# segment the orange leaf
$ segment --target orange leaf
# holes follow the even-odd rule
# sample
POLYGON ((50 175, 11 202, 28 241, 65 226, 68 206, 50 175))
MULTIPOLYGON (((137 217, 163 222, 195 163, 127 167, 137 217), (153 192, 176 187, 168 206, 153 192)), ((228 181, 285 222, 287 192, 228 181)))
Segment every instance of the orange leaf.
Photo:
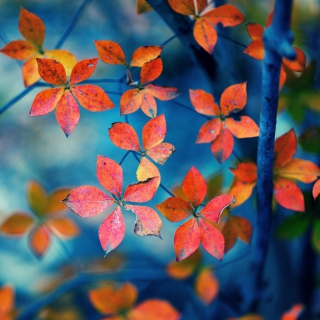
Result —
POLYGON ((141 303, 135 307, 127 314, 128 320, 143 320, 147 319, 158 320, 178 320, 180 317, 180 313, 174 308, 172 306, 169 302, 163 300, 157 299, 150 299, 141 303))
POLYGON ((213 199, 198 212, 199 215, 207 220, 212 221, 210 222, 218 223, 221 214, 224 209, 230 205, 230 204, 235 203, 235 199, 233 195, 229 194, 223 194, 225 195, 220 195, 216 197, 213 199))
POLYGON ((77 103, 69 90, 66 90, 61 97, 56 107, 56 118, 59 125, 68 138, 69 134, 70 135, 75 128, 79 121, 80 117, 80 112, 79 107, 77 103))
POLYGON ((233 85, 232 85, 225 89, 222 94, 221 97, 220 102, 221 114, 225 115, 226 116, 233 112, 235 113, 238 112, 243 109, 247 102, 246 82, 245 82, 237 84, 233 85))
POLYGON ((123 217, 121 211, 120 207, 118 206, 102 223, 99 228, 99 238, 101 245, 105 252, 105 255, 117 247, 122 241, 124 237, 125 231, 125 226, 123 217))
POLYGON ((310 183, 316 180, 319 175, 320 177, 320 171, 319 167, 315 164, 313 162, 296 158, 291 161, 277 170, 275 168, 274 173, 284 178, 295 179, 305 183, 310 183))
MULTIPOLYGON (((1 319, 6 320, 5 316, 10 314, 14 307, 14 289, 10 286, 7 285, 5 286, 0 287, 0 302, 1 300, 0 307, 0 315, 1 319)), ((8 320, 12 318, 8 316, 8 320)))
POLYGON ((151 158, 156 162, 163 165, 166 161, 172 154, 175 150, 174 146, 172 144, 163 142, 165 143, 160 143, 160 144, 146 151, 147 155, 151 158))
POLYGON ((79 234, 79 230, 77 226, 71 219, 67 218, 57 218, 53 219, 50 219, 47 223, 54 233, 55 233, 59 236, 68 237, 74 237, 78 235, 79 234))
POLYGON ((265 52, 264 51, 264 45, 262 40, 258 39, 252 41, 243 52, 248 55, 255 59, 259 60, 263 60, 265 52))
POLYGON ((207 252, 217 259, 220 260, 222 259, 224 251, 224 238, 221 232, 215 227, 210 223, 209 224, 206 220, 200 219, 199 220, 199 226, 201 234, 201 241, 202 245, 207 252))
POLYGON ((252 234, 252 227, 249 221, 246 219, 242 217, 234 216, 229 216, 226 222, 224 223, 221 231, 224 237, 225 241, 225 248, 224 252, 226 253, 233 247, 236 242, 237 238, 241 239, 243 241, 248 244, 250 243, 252 234))
POLYGON ((147 0, 137 0, 136 9, 137 14, 140 14, 145 13, 152 10, 152 7, 145 1, 147 0))
POLYGON ((313 187, 312 193, 315 200, 317 198, 320 193, 320 179, 318 180, 317 180, 313 187))
POLYGON ((130 89, 128 90, 122 94, 120 101, 120 113, 121 115, 125 114, 129 114, 134 112, 139 109, 142 103, 142 95, 139 89, 130 89))
POLYGON ((174 236, 174 249, 176 256, 176 261, 180 261, 186 258, 192 254, 200 245, 201 237, 200 230, 198 224, 197 219, 191 218, 180 226, 177 229, 174 236))
POLYGON ((94 58, 90 59, 87 59, 79 61, 73 68, 71 73, 70 80, 70 84, 72 85, 83 81, 90 77, 94 71, 97 63, 98 62, 98 58, 94 58))
POLYGON ((194 27, 193 33, 195 39, 200 46, 210 54, 212 54, 212 53, 217 42, 217 38, 218 38, 216 29, 215 28, 207 19, 199 17, 196 21, 194 27))
POLYGON ((74 212, 82 217, 90 217, 99 214, 107 208, 114 203, 114 199, 97 188, 92 186, 81 186, 72 190, 68 196, 62 202, 67 206, 74 212))
POLYGON ((42 91, 37 94, 32 104, 29 115, 32 116, 39 116, 44 115, 54 110, 63 94, 64 91, 63 88, 53 88, 51 89, 47 89, 42 91))
POLYGON ((201 17, 203 17, 209 20, 212 24, 216 25, 220 23, 225 27, 232 27, 237 25, 240 24, 245 21, 245 19, 243 15, 235 6, 228 4, 226 4, 218 7, 206 13, 201 17))
POLYGON ((19 24, 19 30, 23 37, 37 47, 41 47, 43 43, 45 35, 45 26, 41 18, 40 18, 36 15, 23 8, 22 7, 20 11, 19 24))
POLYGON ((296 135, 293 129, 290 129, 288 132, 282 135, 276 139, 274 147, 274 154, 275 152, 274 159, 275 159, 274 164, 274 168, 278 168, 283 166, 290 162, 295 154, 296 152, 297 144, 297 140, 296 135))
POLYGON ((142 46, 135 50, 132 55, 130 65, 132 67, 142 67, 145 63, 155 59, 160 55, 164 47, 160 46, 142 46))
POLYGON ((70 189, 58 189, 56 190, 50 194, 47 200, 46 211, 46 213, 56 213, 67 209, 62 201, 62 200, 66 198, 70 191, 70 189))
POLYGON ((57 60, 64 66, 66 73, 67 76, 70 76, 73 68, 76 65, 77 61, 76 57, 73 54, 66 50, 58 49, 54 49, 56 50, 49 50, 44 53, 45 58, 49 58, 57 60))
POLYGON ((214 141, 212 142, 211 147, 211 151, 219 163, 221 163, 228 159, 232 152, 234 144, 234 140, 232 135, 230 131, 226 128, 222 128, 220 133, 214 141))
POLYGON ((95 112, 103 111, 108 110, 115 107, 114 105, 104 90, 98 86, 89 84, 85 85, 82 85, 71 87, 70 90, 74 95, 81 106, 90 111, 95 112))
POLYGON ((44 226, 39 226, 34 229, 31 232, 29 242, 30 240, 30 246, 32 250, 38 257, 42 257, 48 249, 50 245, 51 242, 49 233, 46 227, 44 226))
MULTIPOLYGON (((33 223, 33 218, 27 214, 18 212, 13 214, 3 221, 0 227, 0 232, 1 232, 7 235, 16 236, 21 236, 27 232, 33 223)), ((1 305, 0 303, 0 307, 1 309, 1 305)))
POLYGON ((294 304, 291 309, 282 315, 281 320, 296 320, 298 317, 302 312, 304 308, 305 307, 301 304, 294 304))
POLYGON ((254 23, 249 22, 246 26, 247 31, 249 35, 252 40, 262 40, 263 35, 264 31, 264 29, 260 24, 254 23))
POLYGON ((35 55, 26 61, 24 63, 22 66, 22 73, 24 84, 26 87, 30 86, 35 83, 40 79, 40 76, 38 70, 37 58, 41 57, 41 55, 37 54, 35 55))
POLYGON ((123 310, 127 310, 133 307, 137 299, 138 293, 137 288, 132 284, 128 282, 126 282, 121 286, 119 290, 117 290, 116 295, 118 299, 120 308, 118 309, 123 310))
POLYGON ((275 179, 274 184, 274 192, 276 201, 282 206, 287 209, 302 212, 306 211, 305 210, 304 198, 302 192, 298 186, 296 184, 289 180, 282 178, 277 178, 275 179))
POLYGON ((117 163, 111 159, 103 156, 97 156, 97 177, 101 185, 107 190, 117 197, 120 198, 122 191, 123 176, 123 172, 121 166, 117 163))
POLYGON ((180 280, 184 279, 188 277, 195 271, 201 260, 201 252, 199 249, 189 256, 189 257, 178 263, 175 261, 169 263, 166 269, 166 272, 173 278, 180 280))
POLYGON ((189 201, 190 201, 194 208, 197 208, 201 203, 204 199, 207 192, 207 187, 206 182, 202 175, 201 174, 195 167, 191 167, 191 168, 186 175, 184 179, 182 184, 182 188, 183 192, 189 201))
POLYGON ((219 135, 221 131, 221 127, 222 123, 220 118, 214 118, 204 123, 201 127, 198 134, 197 138, 196 143, 208 143, 214 141, 219 135))
POLYGON ((195 90, 189 89, 189 93, 191 102, 194 107, 198 113, 211 116, 218 116, 220 115, 220 111, 218 105, 215 103, 213 95, 204 91, 204 90, 199 89, 195 90))
POLYGON ((294 47, 294 49, 296 52, 296 58, 293 60, 289 60, 285 58, 282 59, 283 64, 291 70, 293 71, 302 72, 306 67, 306 57, 303 51, 300 49, 296 47, 294 47))
POLYGON ((170 197, 161 203, 154 206, 165 216, 165 218, 172 222, 177 222, 182 220, 190 216, 193 212, 194 211, 191 205, 186 201, 178 197, 170 197))
POLYGON ((98 54, 100 58, 104 63, 113 64, 122 64, 126 65, 126 58, 122 48, 117 42, 106 40, 96 40, 98 41, 94 41, 98 54))
POLYGON ((237 167, 235 168, 230 168, 230 170, 235 176, 235 177, 243 182, 249 183, 251 182, 255 182, 257 179, 257 167, 255 163, 247 162, 249 163, 239 163, 237 167))
POLYGON ((170 100, 178 96, 180 93, 177 88, 166 86, 158 86, 151 84, 149 84, 145 86, 144 90, 149 93, 153 95, 156 98, 160 100, 165 101, 170 100))
POLYGON ((141 181, 137 183, 128 185, 124 193, 123 199, 124 201, 139 202, 145 202, 151 200, 155 194, 157 190, 159 177, 155 177, 149 179, 145 181, 141 181))
POLYGON ((118 122, 117 123, 113 123, 111 128, 108 129, 109 136, 111 141, 120 149, 137 151, 140 150, 139 138, 134 128, 130 125, 126 123, 122 123, 118 122))
POLYGON ((256 181, 249 183, 238 180, 235 180, 230 189, 229 192, 231 194, 235 197, 236 201, 232 206, 238 206, 245 202, 251 195, 254 187, 256 185, 256 181))
POLYGON ((46 213, 46 209, 48 202, 48 197, 45 191, 41 185, 37 182, 36 181, 32 181, 28 183, 27 192, 29 205, 33 212, 39 215, 42 215, 46 213))
POLYGON ((156 236, 161 238, 160 231, 162 225, 162 221, 156 212, 151 208, 146 206, 126 205, 125 204, 125 209, 127 210, 131 210, 135 215, 136 213, 136 219, 134 227, 134 233, 140 236, 146 236, 151 235, 156 236))
POLYGON ((160 173, 157 167, 149 160, 145 157, 142 157, 140 161, 140 163, 136 172, 137 180, 140 181, 145 181, 150 178, 157 177, 159 177, 159 179, 158 183, 160 184, 160 173))
POLYGON ((148 117, 154 118, 157 114, 157 105, 154 97, 149 93, 145 90, 140 91, 140 92, 142 96, 141 109, 148 117))
POLYGON ((259 136, 259 128, 258 126, 250 117, 246 116, 241 116, 239 121, 235 120, 232 118, 226 118, 225 122, 226 122, 228 128, 235 137, 240 138, 248 138, 255 137, 259 136))
POLYGON ((58 60, 50 59, 37 58, 38 68, 39 73, 42 79, 47 82, 54 85, 64 85, 66 82, 66 72, 64 67, 58 60))
POLYGON ((142 143, 145 150, 149 150, 154 147, 160 144, 164 139, 166 135, 167 130, 166 125, 166 121, 165 116, 162 114, 148 121, 144 126, 142 132, 142 143))
MULTIPOLYGON (((180 1, 174 0, 168 0, 168 2, 172 9, 177 12, 184 15, 194 15, 196 14, 194 4, 194 0, 178 0, 180 1)), ((201 3, 204 1, 202 0, 200 3, 201 3)))
POLYGON ((12 41, 10 42, 1 49, 0 52, 14 59, 20 60, 24 60, 30 57, 37 52, 35 47, 31 44, 28 42, 24 40, 15 40, 17 41, 12 41))
POLYGON ((203 268, 199 273, 196 278, 195 283, 195 291, 198 296, 205 304, 209 304, 215 299, 218 294, 219 290, 219 283, 215 276, 210 268, 203 268))
POLYGON ((143 85, 152 81, 158 78, 161 74, 163 69, 163 66, 162 59, 159 57, 155 59, 145 63, 142 67, 141 69, 140 78, 140 85, 143 85))

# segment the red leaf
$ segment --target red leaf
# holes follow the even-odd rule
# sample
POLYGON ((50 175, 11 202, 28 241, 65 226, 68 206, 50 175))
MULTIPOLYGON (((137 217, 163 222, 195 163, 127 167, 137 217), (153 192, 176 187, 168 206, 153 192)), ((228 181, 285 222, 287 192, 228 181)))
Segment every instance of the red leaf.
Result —
POLYGON ((173 0, 168 0, 168 2, 172 9, 177 12, 184 15, 194 15, 196 14, 194 4, 194 0, 179 0, 181 1, 173 0))
POLYGON ((243 182, 247 182, 248 183, 253 182, 257 180, 257 167, 255 163, 247 162, 249 163, 239 163, 237 167, 235 168, 230 168, 230 170, 235 176, 235 177, 243 182))
POLYGON ((124 237, 125 231, 125 226, 124 221, 120 207, 117 207, 102 223, 99 228, 99 238, 101 245, 104 250, 106 255, 111 251, 117 247, 122 241, 124 237))
POLYGON ((72 85, 83 81, 90 77, 94 71, 97 63, 98 62, 98 58, 94 58, 90 59, 87 59, 79 61, 73 68, 71 73, 70 80, 70 84, 72 85))
POLYGON ((63 130, 67 137, 70 135, 78 123, 80 118, 80 112, 79 107, 77 103, 69 90, 66 90, 61 97, 56 107, 56 117, 57 121, 61 128, 63 130))
POLYGON ((259 128, 258 126, 250 117, 246 116, 241 116, 239 121, 237 121, 232 118, 226 118, 226 123, 228 128, 231 132, 232 134, 238 138, 248 138, 255 137, 259 136, 259 128))
POLYGON ((232 27, 237 25, 240 24, 245 21, 245 19, 243 15, 235 6, 228 4, 224 5, 222 5, 206 13, 201 17, 203 17, 209 20, 212 24, 216 25, 220 23, 225 27, 232 27))
POLYGON ((296 158, 291 161, 285 165, 279 168, 274 170, 274 173, 284 178, 295 179, 305 183, 310 183, 316 180, 319 175, 320 177, 320 171, 319 167, 315 164, 313 162, 296 158))
POLYGON ((235 180, 230 189, 229 192, 231 194, 235 197, 236 201, 233 205, 234 206, 238 206, 245 202, 251 195, 254 187, 256 185, 256 181, 249 183, 238 180, 235 180))
POLYGON ((139 202, 145 202, 151 200, 155 194, 157 190, 159 177, 149 178, 148 180, 139 182, 135 184, 129 184, 124 193, 123 199, 124 201, 139 202))
POLYGON ((304 198, 302 193, 300 189, 296 184, 289 180, 282 178, 277 177, 274 183, 274 192, 276 201, 282 206, 286 208, 287 209, 296 211, 303 212, 305 211, 304 198))
POLYGON ((320 179, 318 180, 317 180, 313 187, 312 193, 315 200, 317 198, 320 193, 320 179))
POLYGON ((215 276, 210 268, 203 268, 199 273, 196 278, 195 283, 195 291, 196 293, 199 297, 205 304, 209 304, 217 297, 219 290, 219 283, 215 276))
POLYGON ((47 82, 54 85, 63 85, 65 84, 67 79, 66 76, 66 72, 64 66, 58 61, 53 59, 49 59, 37 58, 38 68, 39 73, 42 79, 47 82))
POLYGON ((50 239, 50 235, 46 227, 44 226, 39 226, 32 230, 31 232, 29 240, 31 249, 38 257, 42 257, 48 249, 50 245, 51 241, 50 239))
POLYGON ((97 177, 100 183, 103 187, 114 195, 118 198, 120 198, 122 192, 123 176, 123 172, 121 166, 117 163, 111 159, 103 156, 97 156, 97 177))
POLYGON ((282 135, 276 139, 274 147, 274 168, 282 167, 291 161, 296 152, 297 144, 297 140, 296 135, 293 129, 290 129, 288 132, 282 135))
POLYGON ((207 19, 199 17, 196 21, 194 27, 193 33, 195 39, 200 46, 210 54, 212 54, 213 51, 217 42, 218 37, 217 32, 214 26, 207 19))
POLYGON ((304 308, 305 307, 301 304, 294 304, 291 309, 283 314, 281 318, 281 320, 296 320, 298 317, 302 312, 304 308))
POLYGON ((221 127, 222 123, 220 118, 214 118, 204 123, 201 127, 198 134, 197 138, 196 143, 208 143, 214 141, 219 135, 221 131, 221 127))
POLYGON ((142 103, 142 95, 139 89, 130 89, 128 90, 122 94, 120 101, 120 115, 133 113, 134 112, 139 109, 142 103))
POLYGON ((72 190, 67 197, 63 201, 71 210, 82 217, 90 217, 99 214, 107 208, 114 203, 114 199, 97 188, 92 186, 81 186, 72 190))
POLYGON ((163 300, 157 299, 149 299, 144 301, 129 311, 128 316, 128 320, 143 320, 147 319, 158 320, 179 320, 181 315, 169 302, 163 300))
POLYGON ((154 206, 164 215, 166 219, 172 222, 177 222, 182 220, 188 217, 193 214, 194 210, 190 204, 186 201, 178 197, 170 197, 161 203, 154 206))
POLYGON ((154 97, 149 93, 145 90, 140 91, 140 92, 142 96, 141 109, 148 117, 153 118, 157 115, 157 105, 154 97))
POLYGON ((212 142, 211 147, 211 151, 219 163, 221 163, 228 159, 232 152, 233 151, 234 141, 233 137, 231 133, 228 129, 224 128, 222 128, 220 133, 216 139, 212 142))
POLYGON ((166 123, 165 116, 162 114, 148 121, 144 126, 142 132, 142 143, 145 150, 148 150, 160 144, 164 139, 166 135, 167 128, 166 127, 166 123))
POLYGON ((126 58, 122 48, 121 47, 117 42, 105 40, 96 40, 98 41, 94 41, 98 54, 100 58, 104 63, 113 64, 122 64, 126 65, 126 58))
POLYGON ((44 115, 54 110, 63 94, 64 91, 63 88, 53 88, 51 89, 47 89, 42 91, 37 94, 32 104, 29 115, 32 116, 39 116, 44 115))
POLYGON ((255 59, 259 60, 263 60, 264 58, 264 45, 262 40, 257 39, 252 41, 243 52, 248 55, 255 59))
POLYGON ((199 89, 195 90, 189 89, 189 93, 191 102, 194 107, 198 113, 211 116, 218 116, 220 115, 220 111, 218 105, 215 103, 213 95, 204 91, 204 90, 199 89))
POLYGON ((176 261, 181 261, 189 256, 199 247, 201 238, 200 231, 197 220, 195 218, 191 218, 180 226, 177 229, 174 236, 174 249, 176 256, 176 261))
POLYGON ((218 223, 221 214, 223 210, 231 204, 235 203, 235 199, 233 195, 229 194, 225 194, 216 197, 210 201, 207 205, 200 210, 198 214, 202 217, 215 223, 218 223))
POLYGON ((34 219, 30 216, 26 214, 21 212, 17 212, 5 219, 0 226, 0 232, 4 233, 5 235, 16 236, 21 236, 28 232, 29 229, 33 223, 34 219))
POLYGON ((157 167, 149 160, 146 157, 142 157, 140 161, 140 163, 136 172, 137 180, 140 181, 145 181, 149 179, 149 178, 158 177, 159 177, 158 183, 160 184, 160 173, 157 167))
POLYGON ((20 60, 24 60, 30 57, 37 52, 34 46, 28 42, 24 40, 15 40, 17 41, 12 41, 10 42, 1 49, 0 52, 14 59, 20 60))
POLYGON ((54 218, 56 219, 52 219, 47 222, 48 225, 52 230, 55 233, 59 236, 66 237, 74 237, 79 234, 79 230, 77 226, 71 219, 67 218, 54 218))
POLYGON ((160 55, 164 47, 160 46, 142 46, 135 50, 132 55, 130 65, 132 67, 142 67, 145 63, 155 59, 160 55))
POLYGON ((104 90, 98 86, 89 84, 85 85, 81 85, 72 87, 70 89, 82 107, 88 110, 93 112, 97 112, 107 110, 114 108, 114 105, 104 90))
POLYGON ((118 122, 117 123, 113 123, 111 128, 108 129, 109 136, 112 142, 119 148, 126 150, 131 150, 136 151, 140 150, 139 138, 134 128, 130 125, 126 123, 122 123, 118 122))
POLYGON ((221 96, 220 103, 221 113, 226 116, 230 114, 232 112, 236 113, 243 109, 247 102, 246 82, 245 82, 237 84, 233 85, 232 85, 225 89, 221 96))
POLYGON ((171 156, 174 151, 175 153, 175 149, 173 145, 169 143, 160 143, 160 144, 150 149, 146 152, 148 156, 154 160, 156 162, 163 165, 167 159, 171 156))
POLYGON ((182 188, 183 192, 188 199, 190 201, 194 208, 196 208, 200 205, 204 198, 207 192, 207 187, 206 182, 202 175, 201 174, 195 167, 191 167, 191 168, 186 175, 184 179, 182 184, 182 188))
POLYGON ((206 221, 202 219, 199 219, 199 226, 201 233, 201 242, 205 250, 214 257, 219 260, 221 260, 223 256, 224 248, 224 238, 220 231, 211 224, 206 221))
POLYGON ((178 96, 180 93, 177 88, 166 86, 158 86, 151 84, 149 84, 145 86, 144 91, 145 91, 151 94, 156 98, 160 100, 165 101, 170 100, 178 96))
POLYGON ((142 67, 141 69, 140 78, 140 85, 143 85, 152 81, 158 78, 161 74, 163 69, 163 66, 162 59, 159 57, 155 59, 145 63, 142 67))
POLYGON ((43 43, 45 35, 45 26, 41 18, 40 18, 36 15, 23 8, 22 7, 20 11, 19 24, 19 30, 23 37, 27 40, 32 43, 37 47, 41 47, 43 43))
POLYGON ((125 205, 125 210, 130 210, 137 215, 134 227, 134 233, 141 236, 153 235, 161 238, 160 231, 162 224, 162 222, 160 218, 156 212, 152 208, 144 206, 129 205, 125 205))
POLYGON ((260 24, 254 23, 249 22, 246 26, 247 31, 249 35, 252 40, 262 40, 263 35, 264 31, 264 28, 260 24))

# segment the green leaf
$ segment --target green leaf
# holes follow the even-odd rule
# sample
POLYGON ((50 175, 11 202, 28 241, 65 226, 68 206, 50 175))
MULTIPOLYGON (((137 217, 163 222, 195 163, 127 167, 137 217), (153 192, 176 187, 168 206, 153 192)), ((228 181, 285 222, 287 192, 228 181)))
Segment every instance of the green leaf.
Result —
POLYGON ((290 216, 283 221, 279 226, 276 232, 276 236, 279 238, 284 239, 290 239, 303 235, 306 231, 311 221, 311 217, 304 213, 300 214, 297 214, 290 216))
POLYGON ((221 173, 219 173, 215 175, 209 178, 209 179, 207 182, 207 197, 208 199, 212 199, 216 197, 221 194, 222 185, 223 181, 223 174, 221 173))
POLYGON ((300 136, 298 140, 299 143, 301 147, 305 150, 309 152, 316 153, 320 153, 320 143, 319 145, 320 137, 320 127, 312 126, 313 127, 308 127, 306 131, 302 134, 300 136))
POLYGON ((316 219, 313 225, 312 232, 312 239, 311 237, 312 244, 314 248, 317 252, 319 255, 320 253, 320 219, 316 219))

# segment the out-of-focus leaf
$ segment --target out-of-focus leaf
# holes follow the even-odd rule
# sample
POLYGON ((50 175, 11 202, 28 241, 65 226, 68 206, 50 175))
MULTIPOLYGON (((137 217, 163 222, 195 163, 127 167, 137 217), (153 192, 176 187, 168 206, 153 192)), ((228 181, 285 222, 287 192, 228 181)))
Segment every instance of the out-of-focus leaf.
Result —
POLYGON ((311 216, 303 213, 302 214, 298 213, 298 214, 291 215, 288 217, 281 223, 277 229, 276 234, 278 238, 285 239, 290 239, 301 236, 302 235, 306 232, 311 223, 311 216))
POLYGON ((264 29, 260 24, 254 23, 249 22, 246 26, 247 31, 249 35, 252 40, 262 40, 263 35, 264 31, 264 29))
POLYGON ((47 205, 48 197, 45 191, 41 185, 37 182, 36 181, 32 181, 28 184, 27 188, 27 192, 29 205, 32 210, 33 211, 37 214, 42 215, 46 213, 46 209, 47 205))
POLYGON ((207 198, 210 199, 211 199, 217 196, 221 193, 221 191, 223 184, 223 175, 222 173, 218 173, 209 178, 209 179, 207 182, 207 198))
POLYGON ((65 199, 70 192, 71 190, 66 188, 62 188, 60 189, 54 190, 48 197, 46 207, 46 213, 57 213, 67 209, 62 201, 64 199, 65 199))
POLYGON ((318 181, 314 184, 312 192, 313 198, 316 199, 320 193, 320 179, 318 180, 316 180, 318 181))
POLYGON ((320 127, 312 126, 310 127, 309 127, 303 132, 299 138, 299 143, 301 147, 305 150, 309 152, 318 153, 320 153, 320 142, 319 144, 320 138, 320 127))
POLYGON ((255 188, 256 182, 247 183, 240 180, 236 180, 231 186, 229 193, 231 194, 235 197, 236 201, 232 206, 234 206, 232 207, 238 206, 245 202, 251 196, 254 186, 255 188))
POLYGON ((296 47, 294 47, 294 49, 296 53, 296 58, 293 60, 292 61, 285 58, 283 58, 283 64, 288 68, 294 71, 301 72, 305 69, 306 65, 306 57, 303 51, 300 49, 296 47))
POLYGON ((79 229, 77 226, 71 219, 67 218, 56 218, 48 221, 48 226, 52 228, 52 231, 58 235, 58 236, 67 237, 74 237, 78 235, 79 233, 79 229))
POLYGON ((244 163, 239 163, 237 167, 235 168, 230 168, 230 170, 235 176, 235 177, 243 182, 249 183, 253 182, 257 180, 257 167, 255 163, 249 162, 242 162, 244 163))
POLYGON ((14 319, 9 315, 12 313, 14 306, 14 289, 10 286, 7 285, 0 287, 0 315, 1 319, 5 320, 9 320, 14 319))
POLYGON ((312 239, 311 237, 313 247, 314 247, 318 254, 320 254, 320 220, 318 217, 313 224, 312 229, 312 239))
POLYGON ((152 7, 145 1, 147 0, 137 0, 136 10, 137 14, 140 14, 148 12, 152 10, 152 7))
POLYGON ((264 58, 264 48, 263 41, 259 39, 252 41, 243 52, 253 58, 259 60, 263 60, 264 58))
POLYGON ((195 291, 198 296, 205 304, 209 304, 215 299, 218 294, 219 290, 219 283, 215 276, 210 268, 203 268, 199 273, 196 278, 195 283, 195 291))
POLYGON ((297 320, 299 315, 301 314, 304 308, 305 307, 301 304, 294 304, 291 309, 283 314, 281 318, 281 320, 297 320))
POLYGON ((21 236, 27 232, 33 223, 33 218, 30 216, 26 214, 21 212, 18 212, 13 214, 3 221, 1 225, 0 226, 0 232, 1 232, 7 235, 16 236, 21 236))
MULTIPOLYGON (((194 0, 178 0, 180 1, 174 0, 168 0, 168 2, 172 9, 177 12, 184 15, 195 15, 195 9, 194 0)), ((203 0, 200 1, 203 2, 203 0)))
POLYGON ((38 257, 42 257, 48 249, 50 245, 51 242, 49 233, 46 227, 44 226, 36 226, 31 232, 29 240, 30 246, 32 250, 38 257))

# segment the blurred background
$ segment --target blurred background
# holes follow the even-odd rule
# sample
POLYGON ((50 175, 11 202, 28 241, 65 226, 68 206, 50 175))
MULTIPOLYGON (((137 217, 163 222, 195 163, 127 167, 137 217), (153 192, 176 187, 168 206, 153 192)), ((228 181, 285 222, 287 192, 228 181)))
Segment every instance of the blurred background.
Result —
MULTIPOLYGON (((220 283, 220 294, 209 306, 204 305, 192 291, 192 279, 184 282, 171 279, 165 272, 165 266, 174 259, 173 242, 174 231, 181 223, 170 223, 163 217, 162 240, 156 237, 138 237, 133 232, 134 214, 125 211, 126 233, 123 242, 100 266, 104 253, 98 240, 98 227, 108 212, 84 220, 69 210, 66 214, 77 223, 82 232, 75 238, 66 241, 54 237, 49 250, 41 259, 35 258, 28 244, 28 237, 14 238, 0 235, 0 285, 10 284, 16 291, 15 305, 21 312, 36 301, 54 292, 61 282, 76 276, 96 265, 105 277, 86 280, 69 302, 62 304, 64 310, 74 309, 66 319, 100 319, 99 313, 94 310, 86 298, 86 292, 102 279, 120 282, 131 281, 139 288, 139 299, 158 297, 168 300, 182 313, 182 319, 225 319, 241 315, 250 296, 250 247, 240 241, 220 262, 203 251, 204 263, 212 267, 220 283)), ((108 136, 108 130, 113 122, 124 121, 119 112, 120 95, 128 88, 124 83, 99 83, 116 105, 114 109, 100 113, 90 113, 82 107, 80 121, 68 139, 57 123, 54 112, 40 117, 28 117, 33 98, 44 88, 35 88, 20 98, 25 89, 21 75, 21 63, 0 53, 0 108, 10 103, 11 107, 0 115, 0 223, 15 212, 22 211, 31 214, 26 193, 28 182, 37 180, 49 193, 58 188, 91 185, 101 188, 96 177, 96 155, 103 155, 120 162, 126 152, 113 145, 108 136)), ((256 160, 257 139, 235 139, 234 153, 221 166, 212 155, 208 144, 195 144, 199 129, 204 122, 204 118, 180 106, 176 101, 192 109, 187 89, 203 89, 213 94, 218 103, 221 92, 232 84, 248 81, 248 102, 244 111, 259 124, 261 77, 261 63, 242 53, 250 41, 246 28, 247 22, 256 22, 265 25, 266 18, 273 8, 273 1, 236 0, 227 2, 236 5, 246 18, 246 22, 233 28, 218 27, 219 38, 213 55, 217 63, 214 86, 208 83, 199 66, 193 63, 177 37, 165 44, 162 54, 164 69, 156 84, 177 87, 182 94, 174 100, 162 102, 157 100, 158 114, 166 114, 167 134, 165 141, 174 144, 176 151, 163 166, 159 166, 163 185, 169 190, 181 184, 191 166, 195 166, 206 179, 218 173, 224 174, 221 192, 227 192, 233 177, 229 169, 240 160, 256 160)), ((71 51, 79 60, 98 56, 93 40, 113 40, 122 45, 128 61, 136 48, 145 45, 161 45, 175 35, 154 10, 137 16, 135 0, 105 1, 101 0, 81 1, 0 0, 0 47, 13 40, 22 39, 18 27, 19 12, 22 7, 41 17, 47 26, 44 48, 54 49, 80 8, 84 6, 71 32, 65 39, 62 48, 71 51)), ((296 303, 309 303, 310 310, 300 319, 310 319, 311 312, 320 314, 320 296, 316 283, 319 278, 319 256, 310 248, 309 234, 292 241, 272 240, 267 262, 265 304, 260 314, 267 319, 280 319, 280 315, 296 303)), ((319 68, 320 46, 320 2, 315 0, 295 1, 292 19, 295 42, 306 54, 308 63, 315 62, 313 89, 320 90, 319 68)), ((298 136, 311 126, 319 126, 319 115, 315 107, 307 109, 299 121, 292 116, 296 112, 284 110, 279 116, 277 126, 277 137, 293 127, 298 136)), ((100 61, 91 79, 119 79, 126 72, 122 66, 111 66, 100 61)), ((135 173, 138 163, 130 154, 123 162, 124 186, 136 181, 135 173)), ((255 223, 255 202, 251 197, 245 204, 232 210, 233 214, 243 216, 255 223)), ((140 137, 141 130, 148 118, 139 110, 127 118, 140 137)), ((297 156, 319 162, 319 154, 298 149, 297 156)), ((160 188, 149 206, 162 202, 169 195, 160 188)), ((278 208, 274 224, 278 223, 291 213, 278 208)), ((49 313, 35 316, 51 320, 49 313)), ((284 87, 283 92, 290 92, 290 87, 284 87)), ((61 314, 55 319, 64 319, 61 314)))

